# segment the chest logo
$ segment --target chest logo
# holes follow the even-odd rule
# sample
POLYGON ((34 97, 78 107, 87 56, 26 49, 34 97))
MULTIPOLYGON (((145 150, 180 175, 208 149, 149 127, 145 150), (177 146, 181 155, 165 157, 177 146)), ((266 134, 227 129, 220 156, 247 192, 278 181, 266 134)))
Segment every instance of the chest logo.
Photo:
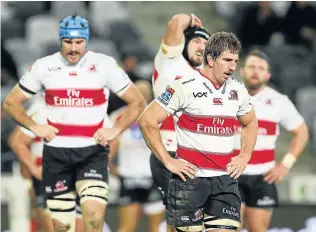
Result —
POLYGON ((220 98, 213 98, 213 105, 223 105, 222 99, 220 98))
POLYGON ((193 92, 193 94, 194 98, 198 98, 207 97, 207 92, 196 92, 198 93, 193 92))
POLYGON ((232 90, 229 92, 229 96, 230 95, 228 99, 231 100, 238 100, 238 94, 236 90, 232 90))

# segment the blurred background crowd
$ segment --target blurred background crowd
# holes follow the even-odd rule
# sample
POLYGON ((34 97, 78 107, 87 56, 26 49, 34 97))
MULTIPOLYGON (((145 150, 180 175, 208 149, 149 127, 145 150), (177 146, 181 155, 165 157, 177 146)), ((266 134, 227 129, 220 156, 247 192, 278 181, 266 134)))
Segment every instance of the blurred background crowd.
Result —
MULTIPOLYGON (((88 45, 90 50, 113 56, 127 73, 133 82, 142 78, 150 82, 154 56, 158 49, 168 21, 175 13, 194 13, 202 19, 204 26, 209 32, 224 31, 232 31, 240 38, 243 46, 243 51, 241 55, 241 63, 245 52, 254 47, 261 48, 271 59, 271 67, 272 77, 269 84, 282 93, 287 94, 297 107, 305 119, 310 131, 311 136, 308 148, 297 163, 288 179, 279 185, 280 199, 286 202, 290 202, 296 199, 308 202, 314 200, 304 190, 294 194, 292 189, 293 183, 300 182, 294 179, 303 174, 310 175, 316 172, 316 29, 316 2, 297 1, 291 2, 228 2, 224 1, 210 2, 105 2, 52 2, 48 1, 44 2, 15 2, 1 2, 1 104, 9 91, 37 58, 52 54, 59 50, 59 44, 58 25, 61 19, 68 15, 75 14, 83 16, 90 22, 91 30, 91 39, 88 45)), ((12 173, 12 163, 18 159, 11 151, 7 144, 7 139, 15 124, 1 110, 1 164, 2 174, 12 173)), ((281 131, 277 150, 281 157, 285 154, 289 145, 290 138, 281 131)), ((111 94, 109 109, 109 113, 125 104, 115 96, 111 94)), ((236 70, 235 78, 239 79, 239 74, 236 70)), ((312 187, 316 196, 316 184, 312 187)))

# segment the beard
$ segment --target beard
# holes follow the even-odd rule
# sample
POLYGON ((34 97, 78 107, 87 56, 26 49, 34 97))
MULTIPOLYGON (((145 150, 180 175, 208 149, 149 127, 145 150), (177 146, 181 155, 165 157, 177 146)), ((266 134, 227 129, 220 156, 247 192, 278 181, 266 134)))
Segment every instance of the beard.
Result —
POLYGON ((247 89, 251 91, 254 91, 260 89, 264 84, 265 86, 265 82, 264 81, 262 82, 253 83, 246 79, 243 79, 243 82, 247 89))
POLYGON ((202 63, 200 60, 196 59, 190 59, 190 62, 191 66, 195 67, 195 68, 199 67, 202 63))

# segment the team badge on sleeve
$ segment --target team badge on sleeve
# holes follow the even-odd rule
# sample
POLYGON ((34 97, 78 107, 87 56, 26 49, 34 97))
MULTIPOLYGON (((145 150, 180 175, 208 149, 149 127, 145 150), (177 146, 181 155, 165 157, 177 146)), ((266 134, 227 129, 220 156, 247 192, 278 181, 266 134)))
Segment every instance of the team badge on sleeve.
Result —
POLYGON ((174 95, 175 90, 170 87, 167 87, 165 91, 158 97, 158 100, 165 105, 168 105, 169 102, 172 97, 173 93, 174 95))

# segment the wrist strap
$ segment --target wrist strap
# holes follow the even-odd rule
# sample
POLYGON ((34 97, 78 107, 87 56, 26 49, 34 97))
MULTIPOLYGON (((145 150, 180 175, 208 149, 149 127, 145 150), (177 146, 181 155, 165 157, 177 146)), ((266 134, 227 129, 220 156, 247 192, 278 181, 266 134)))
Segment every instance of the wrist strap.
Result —
POLYGON ((195 19, 195 15, 192 13, 189 15, 191 16, 191 20, 190 27, 193 27, 193 24, 195 19))
POLYGON ((291 168, 294 164, 296 161, 296 157, 291 153, 287 153, 284 157, 282 161, 281 162, 283 165, 289 168, 291 168))

